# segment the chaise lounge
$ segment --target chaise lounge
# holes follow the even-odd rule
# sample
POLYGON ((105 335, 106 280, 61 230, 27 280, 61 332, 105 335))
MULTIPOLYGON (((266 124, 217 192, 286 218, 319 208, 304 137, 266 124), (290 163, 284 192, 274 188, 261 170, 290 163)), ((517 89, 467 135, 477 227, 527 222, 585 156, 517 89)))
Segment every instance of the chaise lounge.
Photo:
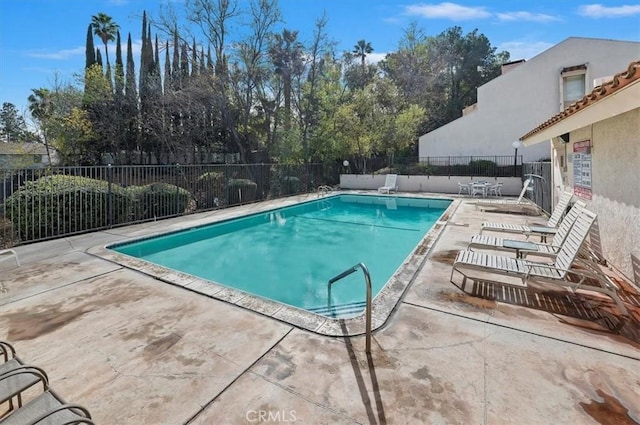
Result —
POLYGON ((628 316, 628 311, 617 294, 618 288, 605 276, 586 269, 571 269, 572 265, 576 259, 579 250, 597 216, 593 212, 583 209, 577 219, 570 233, 565 240, 552 263, 544 263, 465 250, 459 251, 454 262, 450 278, 450 282, 464 291, 468 280, 477 283, 487 282, 513 286, 513 278, 521 280, 519 286, 528 286, 532 283, 548 284, 566 288, 573 292, 580 290, 590 291, 603 294, 611 298, 616 304, 624 316, 628 316), (458 283, 453 277, 457 274, 462 276, 462 280, 458 283), (570 280, 570 276, 575 277, 578 281, 570 280))
POLYGON ((514 239, 509 239, 487 235, 474 235, 466 249, 473 250, 473 248, 515 252, 517 258, 532 254, 548 257, 555 257, 559 251, 566 238, 570 233, 576 220, 581 212, 587 205, 578 200, 562 220, 550 244, 540 243, 514 239))
POLYGON ((397 174, 387 174, 386 177, 385 181, 384 186, 380 187, 377 189, 379 193, 384 193, 397 192, 398 187, 397 186, 396 182, 397 178, 397 174))
POLYGON ((557 228, 573 196, 571 192, 564 192, 554 209, 552 214, 545 225, 510 224, 499 222, 483 222, 481 225, 480 235, 485 231, 515 233, 528 235, 539 235, 544 242, 547 236, 552 236, 557 232, 557 228))

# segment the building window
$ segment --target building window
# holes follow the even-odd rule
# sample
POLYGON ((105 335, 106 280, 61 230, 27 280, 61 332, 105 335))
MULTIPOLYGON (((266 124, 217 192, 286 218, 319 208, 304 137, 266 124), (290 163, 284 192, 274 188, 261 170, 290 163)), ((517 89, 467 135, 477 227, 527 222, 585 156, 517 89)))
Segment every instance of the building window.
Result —
POLYGON ((564 77, 564 100, 563 98, 565 108, 575 102, 581 99, 585 94, 585 74, 564 77))
POLYGON ((586 86, 587 69, 586 65, 572 66, 574 67, 563 68, 561 72, 561 90, 562 96, 561 109, 564 109, 579 100, 585 96, 587 87, 586 86))

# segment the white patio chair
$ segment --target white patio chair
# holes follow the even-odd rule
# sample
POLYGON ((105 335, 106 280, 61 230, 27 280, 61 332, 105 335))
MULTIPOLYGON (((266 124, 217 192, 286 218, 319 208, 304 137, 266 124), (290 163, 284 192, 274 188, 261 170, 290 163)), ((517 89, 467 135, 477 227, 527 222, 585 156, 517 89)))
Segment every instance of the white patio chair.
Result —
POLYGON ((397 178, 397 174, 387 174, 386 177, 384 186, 378 188, 378 192, 380 193, 384 193, 397 192, 398 187, 397 186, 396 182, 397 178))
POLYGON ((458 194, 459 195, 465 194, 470 195, 471 193, 471 188, 469 183, 463 184, 465 183, 458 182, 459 191, 458 194))
POLYGON ((494 185, 490 185, 488 188, 488 193, 489 195, 502 196, 502 192, 501 191, 503 184, 502 182, 499 182, 494 185))

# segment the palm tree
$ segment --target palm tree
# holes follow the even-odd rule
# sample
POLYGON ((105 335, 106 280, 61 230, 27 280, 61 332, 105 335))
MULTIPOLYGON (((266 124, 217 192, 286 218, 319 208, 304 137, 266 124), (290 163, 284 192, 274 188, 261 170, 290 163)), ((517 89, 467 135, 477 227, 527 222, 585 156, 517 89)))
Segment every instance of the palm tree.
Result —
POLYGON ((48 121, 52 114, 52 93, 47 88, 41 88, 37 89, 32 89, 32 94, 28 96, 29 110, 33 118, 40 123, 40 126, 42 131, 43 141, 46 149, 49 165, 51 165, 51 156, 49 148, 49 125, 48 121))
POLYGON ((373 49, 370 42, 367 42, 363 39, 358 41, 353 50, 352 53, 361 58, 361 62, 363 67, 365 66, 365 59, 367 55, 373 52, 373 49))
POLYGON ((275 34, 273 43, 270 49, 270 55, 275 68, 275 72, 282 77, 283 84, 285 109, 287 113, 291 113, 292 81, 293 77, 298 75, 302 72, 304 47, 298 39, 298 31, 293 31, 284 29, 282 34, 275 34))
POLYGON ((105 51, 107 62, 107 67, 109 67, 109 58, 108 54, 107 45, 109 41, 114 41, 119 27, 113 20, 111 17, 104 13, 100 13, 92 16, 92 25, 94 32, 103 42, 105 47, 105 51))

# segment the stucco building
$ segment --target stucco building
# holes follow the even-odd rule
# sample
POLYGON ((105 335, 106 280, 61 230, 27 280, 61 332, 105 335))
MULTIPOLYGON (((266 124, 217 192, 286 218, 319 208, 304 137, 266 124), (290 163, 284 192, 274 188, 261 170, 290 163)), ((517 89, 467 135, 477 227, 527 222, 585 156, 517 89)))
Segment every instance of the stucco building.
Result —
POLYGON ((579 101, 522 136, 523 143, 528 146, 546 146, 551 141, 554 192, 569 190, 586 203, 589 209, 597 213, 598 235, 596 247, 610 263, 640 285, 640 59, 628 65, 625 71, 619 73, 609 80, 601 81, 601 85, 579 101))
MULTIPOLYGON (((515 155, 512 143, 529 130, 590 92, 601 77, 611 76, 623 69, 632 61, 640 57, 640 43, 636 42, 571 37, 527 61, 516 61, 504 65, 502 75, 478 88, 477 103, 466 109, 463 116, 419 138, 419 156, 458 156, 515 155)), ((518 155, 522 155, 525 162, 535 161, 549 157, 549 143, 539 143, 518 150, 518 155)))

